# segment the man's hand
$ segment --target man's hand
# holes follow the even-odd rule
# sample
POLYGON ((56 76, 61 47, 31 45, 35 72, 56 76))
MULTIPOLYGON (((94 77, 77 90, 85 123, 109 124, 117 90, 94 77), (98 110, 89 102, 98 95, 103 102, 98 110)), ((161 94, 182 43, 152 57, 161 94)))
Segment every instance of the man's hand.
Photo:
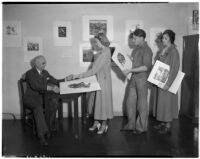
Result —
POLYGON ((52 89, 55 93, 59 93, 60 91, 59 87, 55 86, 54 85, 52 89))
POLYGON ((60 91, 59 87, 58 87, 55 85, 47 85, 47 91, 52 91, 56 93, 59 93, 60 91))
POLYGON ((132 71, 129 69, 124 70, 122 71, 125 76, 126 76, 132 71))

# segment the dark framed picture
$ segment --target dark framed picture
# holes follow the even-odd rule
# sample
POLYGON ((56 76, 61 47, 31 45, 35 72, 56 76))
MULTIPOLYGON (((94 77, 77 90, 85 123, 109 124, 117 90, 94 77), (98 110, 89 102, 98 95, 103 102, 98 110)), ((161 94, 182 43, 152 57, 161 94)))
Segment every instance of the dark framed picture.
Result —
POLYGON ((83 62, 94 62, 94 56, 93 51, 89 48, 83 48, 83 62))
POLYGON ((27 51, 39 51, 39 43, 29 42, 27 44, 27 51))
POLYGON ((94 63, 94 54, 92 49, 90 43, 81 43, 80 46, 79 50, 80 49, 79 53, 80 61, 80 66, 83 67, 88 67, 90 66, 93 61, 94 63))
POLYGON ((66 38, 67 36, 67 27, 65 26, 62 26, 58 27, 58 37, 62 37, 66 38))
POLYGON ((56 46, 71 46, 72 44, 72 23, 69 21, 55 21, 53 26, 53 30, 54 44, 56 46))

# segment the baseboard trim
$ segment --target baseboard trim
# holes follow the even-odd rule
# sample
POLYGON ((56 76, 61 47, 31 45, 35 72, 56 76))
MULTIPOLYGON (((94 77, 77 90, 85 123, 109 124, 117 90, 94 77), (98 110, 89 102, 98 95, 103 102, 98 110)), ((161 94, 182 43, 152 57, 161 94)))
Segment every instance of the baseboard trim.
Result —
MULTIPOLYGON (((20 114, 8 113, 3 113, 2 118, 4 120, 8 120, 21 119, 21 115, 20 114)), ((122 112, 120 112, 116 111, 115 113, 114 111, 114 116, 124 116, 122 112)), ((63 112, 63 116, 64 118, 68 118, 69 117, 69 113, 67 112, 63 112)), ((82 117, 81 111, 79 114, 79 117, 82 117)), ((72 118, 74 116, 72 112, 72 118)))

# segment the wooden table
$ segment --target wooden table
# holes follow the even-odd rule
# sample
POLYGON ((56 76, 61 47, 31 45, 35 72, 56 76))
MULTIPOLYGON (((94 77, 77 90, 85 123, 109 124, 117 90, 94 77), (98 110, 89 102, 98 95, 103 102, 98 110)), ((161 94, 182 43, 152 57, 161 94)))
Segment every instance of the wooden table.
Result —
POLYGON ((79 127, 78 116, 79 112, 78 107, 78 100, 80 96, 81 98, 81 107, 83 122, 85 125, 86 121, 86 115, 87 111, 86 106, 86 93, 82 92, 84 93, 67 94, 63 94, 61 95, 56 93, 50 92, 46 92, 48 93, 44 93, 44 99, 45 111, 45 115, 48 127, 50 126, 50 114, 47 112, 51 112, 49 110, 48 103, 48 99, 50 98, 54 98, 58 99, 59 103, 58 113, 59 127, 59 128, 63 128, 63 102, 67 102, 70 107, 73 100, 74 103, 74 128, 75 138, 79 138, 79 127))

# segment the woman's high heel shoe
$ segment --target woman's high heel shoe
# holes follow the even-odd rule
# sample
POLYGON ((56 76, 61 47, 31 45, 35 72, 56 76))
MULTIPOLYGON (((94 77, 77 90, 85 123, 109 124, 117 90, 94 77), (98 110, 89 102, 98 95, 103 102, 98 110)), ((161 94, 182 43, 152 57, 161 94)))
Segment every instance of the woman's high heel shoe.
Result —
POLYGON ((94 124, 93 125, 93 126, 89 128, 89 131, 93 131, 97 129, 98 131, 100 129, 101 125, 100 123, 96 123, 94 124))
POLYGON ((98 130, 97 134, 103 134, 105 132, 106 134, 108 127, 108 125, 102 125, 100 129, 98 130))
POLYGON ((171 132, 171 128, 169 127, 165 127, 159 131, 159 134, 164 134, 162 135, 166 134, 169 134, 170 136, 171 132))

